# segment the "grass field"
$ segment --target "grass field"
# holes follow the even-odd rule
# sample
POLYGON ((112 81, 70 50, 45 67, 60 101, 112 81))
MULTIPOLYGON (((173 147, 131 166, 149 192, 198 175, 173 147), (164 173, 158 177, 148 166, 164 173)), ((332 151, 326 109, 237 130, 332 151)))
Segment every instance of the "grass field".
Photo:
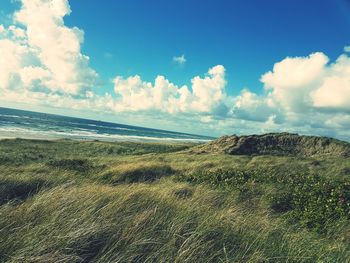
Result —
POLYGON ((16 140, 0 140, 0 262, 216 262, 350 262, 350 158, 332 157, 310 157, 252 156, 203 153, 195 153, 189 150, 193 145, 187 144, 81 142, 64 140, 58 141, 16 140))

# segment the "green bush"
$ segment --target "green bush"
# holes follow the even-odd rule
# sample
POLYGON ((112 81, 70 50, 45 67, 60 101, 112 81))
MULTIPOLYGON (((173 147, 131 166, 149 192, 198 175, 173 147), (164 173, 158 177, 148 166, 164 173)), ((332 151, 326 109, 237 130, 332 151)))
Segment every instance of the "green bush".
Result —
POLYGON ((349 180, 328 180, 322 177, 309 175, 310 176, 304 176, 304 181, 301 183, 297 183, 289 185, 292 196, 292 204, 293 210, 291 214, 294 217, 298 219, 306 226, 310 228, 314 228, 321 231, 325 230, 326 225, 338 220, 350 219, 350 184, 349 180))
POLYGON ((278 192, 274 194, 269 198, 270 200, 270 206, 275 212, 282 213, 287 212, 293 209, 293 196, 291 192, 287 191, 278 191, 278 192))
POLYGON ((298 220, 302 225, 320 232, 325 231, 328 225, 340 220, 346 220, 350 219, 350 179, 337 179, 327 178, 307 173, 303 174, 296 174, 292 173, 284 175, 267 170, 265 171, 257 169, 243 171, 239 170, 220 170, 203 171, 202 170, 179 177, 181 180, 193 183, 204 183, 216 187, 227 189, 238 190, 240 199, 246 200, 264 193, 257 191, 255 195, 253 190, 268 186, 274 189, 270 194, 267 190, 265 194, 272 210, 279 213, 288 213, 289 218, 298 220))

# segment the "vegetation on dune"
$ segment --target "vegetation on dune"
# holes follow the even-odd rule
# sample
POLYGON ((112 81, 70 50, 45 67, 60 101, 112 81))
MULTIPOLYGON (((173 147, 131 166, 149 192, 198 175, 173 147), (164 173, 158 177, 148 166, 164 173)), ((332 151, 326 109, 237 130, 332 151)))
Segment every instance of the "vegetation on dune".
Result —
POLYGON ((298 220, 302 225, 320 232, 324 232, 335 223, 350 220, 350 179, 338 179, 322 177, 316 174, 304 173, 280 173, 273 170, 250 169, 244 170, 220 170, 199 171, 186 175, 180 177, 183 181, 199 183, 204 183, 229 190, 237 190, 244 199, 261 198, 267 200, 272 210, 278 213, 288 213, 284 216, 294 221, 298 220))
POLYGON ((296 134, 284 133, 270 133, 272 134, 240 136, 224 136, 210 143, 193 149, 194 152, 216 152, 237 155, 265 155, 300 156, 304 157, 309 156, 345 156, 350 157, 350 144, 331 138, 311 136, 300 136, 296 134))
POLYGON ((0 165, 20 165, 40 162, 51 161, 57 158, 60 159, 67 159, 76 158, 80 159, 84 158, 105 157, 110 157, 130 155, 141 155, 149 153, 165 153, 174 152, 187 149, 194 145, 187 143, 172 144, 150 143, 138 143, 126 142, 112 143, 95 141, 97 142, 82 142, 66 140, 56 141, 47 141, 31 140, 17 139, 15 140, 7 139, 1 141, 0 150, 1 150, 0 161, 0 165))
POLYGON ((66 141, 34 141, 17 139, 0 141, 0 262, 350 262, 350 210, 350 159, 336 150, 333 154, 306 156, 237 155, 223 154, 217 151, 198 154, 200 146, 172 144, 84 142, 66 141))

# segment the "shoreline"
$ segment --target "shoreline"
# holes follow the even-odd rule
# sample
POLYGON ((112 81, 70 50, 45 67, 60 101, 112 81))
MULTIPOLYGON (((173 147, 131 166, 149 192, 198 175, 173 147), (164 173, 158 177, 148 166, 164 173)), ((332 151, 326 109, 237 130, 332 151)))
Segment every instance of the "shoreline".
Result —
POLYGON ((15 134, 10 134, 7 132, 0 131, 0 140, 9 139, 39 140, 54 141, 62 140, 85 141, 90 141, 113 142, 129 142, 142 143, 146 142, 163 143, 204 143, 209 142, 212 140, 198 139, 191 139, 171 138, 167 137, 163 138, 156 137, 119 135, 113 135, 103 134, 95 136, 91 135, 90 136, 76 135, 75 134, 64 136, 49 134, 31 133, 29 136, 28 133, 22 132, 18 132, 15 134))

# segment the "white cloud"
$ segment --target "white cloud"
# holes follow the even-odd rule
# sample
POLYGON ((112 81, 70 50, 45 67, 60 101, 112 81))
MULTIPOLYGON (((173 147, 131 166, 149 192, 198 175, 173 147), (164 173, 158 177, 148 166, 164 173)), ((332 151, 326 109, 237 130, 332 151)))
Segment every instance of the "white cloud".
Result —
POLYGON ((273 71, 264 74, 261 79, 274 102, 289 115, 297 114, 306 116, 309 111, 318 111, 320 107, 323 110, 339 111, 350 110, 350 59, 347 55, 343 54, 332 64, 328 64, 329 59, 324 53, 314 53, 307 57, 287 58, 275 64, 273 71))
POLYGON ((27 48, 19 44, 7 39, 2 39, 4 40, 0 40, 0 89, 10 89, 19 88, 21 81, 20 73, 21 69, 27 66, 27 60, 30 60, 29 52, 27 48))
MULTIPOLYGON (((266 103, 266 108, 269 108, 275 112, 277 119, 282 125, 287 125, 297 130, 318 134, 335 136, 350 139, 350 127, 349 122, 343 122, 349 119, 350 105, 350 58, 345 54, 341 55, 334 63, 328 64, 329 59, 324 53, 314 53, 307 57, 287 58, 275 64, 273 71, 268 72, 262 76, 261 80, 264 84, 266 91, 265 98, 269 99, 270 103, 266 103)), ((252 107, 246 107, 251 110, 252 107)))
POLYGON ((304 111, 304 106, 308 104, 310 99, 309 93, 319 85, 325 73, 325 67, 329 60, 327 56, 320 52, 318 53, 314 53, 307 57, 298 57, 292 58, 288 57, 274 65, 273 70, 266 73, 261 77, 261 81, 264 85, 265 89, 271 92, 277 103, 289 111, 304 111))
POLYGON ((121 98, 116 108, 119 111, 129 111, 158 110, 162 112, 173 113, 189 113, 218 114, 217 109, 224 105, 226 96, 225 89, 225 70, 223 66, 219 65, 210 69, 204 78, 197 76, 192 79, 192 93, 187 86, 179 87, 168 80, 163 76, 158 76, 153 83, 143 81, 139 75, 126 78, 118 77, 114 78, 115 92, 121 98))
POLYGON ((212 68, 208 71, 208 75, 204 78, 197 76, 192 79, 192 86, 193 94, 194 98, 192 103, 192 107, 195 111, 204 112, 208 112, 208 113, 212 112, 223 103, 226 96, 225 89, 226 85, 225 74, 225 69, 221 64, 212 68))
POLYGON ((347 55, 343 55, 338 58, 336 62, 328 67, 326 76, 323 78, 322 83, 315 91, 311 93, 312 100, 313 102, 313 106, 323 108, 341 111, 344 110, 350 110, 350 59, 347 55))
POLYGON ((174 62, 180 65, 184 65, 185 64, 187 60, 186 61, 185 55, 180 55, 182 56, 177 56, 179 57, 175 56, 173 58, 173 62, 174 62))
POLYGON ((265 86, 265 87, 275 89, 277 88, 282 89, 294 89, 306 86, 322 75, 322 71, 324 67, 328 62, 329 58, 322 53, 318 52, 312 54, 307 57, 288 57, 274 65, 273 70, 268 72, 263 75, 261 79, 265 86))
POLYGON ((26 33, 25 30, 24 30, 21 28, 19 28, 13 25, 11 25, 10 27, 9 25, 9 30, 15 38, 24 38, 26 37, 26 33))
POLYGON ((332 76, 325 79, 321 87, 316 90, 312 93, 313 105, 316 107, 330 108, 339 109, 339 108, 343 109, 350 110, 350 78, 343 78, 335 76, 332 76))
POLYGON ((263 122, 267 121, 272 118, 275 120, 278 110, 271 99, 267 96, 264 95, 260 96, 244 88, 236 98, 233 106, 232 111, 233 116, 240 119, 263 122))
POLYGON ((22 0, 22 5, 20 10, 14 14, 14 25, 9 26, 8 28, 2 27, 3 35, 5 31, 5 38, 0 40, 0 89, 17 89, 21 88, 31 90, 39 89, 41 90, 45 89, 49 92, 60 92, 73 95, 82 94, 93 87, 97 76, 96 72, 89 67, 89 57, 82 54, 80 48, 84 38, 84 32, 77 28, 69 28, 64 25, 63 17, 70 14, 71 11, 67 0, 22 0))

